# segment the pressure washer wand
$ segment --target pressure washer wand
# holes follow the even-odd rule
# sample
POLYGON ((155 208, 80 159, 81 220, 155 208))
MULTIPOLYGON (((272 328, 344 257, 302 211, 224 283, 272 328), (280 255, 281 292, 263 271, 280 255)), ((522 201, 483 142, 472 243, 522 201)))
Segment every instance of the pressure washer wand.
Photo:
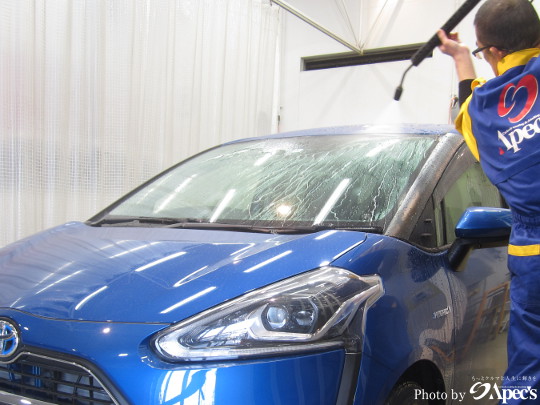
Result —
MULTIPOLYGON (((400 84, 396 89, 394 98, 397 102, 399 100, 403 91, 403 84, 405 76, 413 66, 417 66, 441 43, 436 33, 428 42, 423 45, 411 58, 412 64, 407 68, 402 77, 400 84)), ((464 17, 468 15, 469 13, 481 0, 466 0, 446 22, 441 28, 443 30, 448 34, 462 21, 464 17)))

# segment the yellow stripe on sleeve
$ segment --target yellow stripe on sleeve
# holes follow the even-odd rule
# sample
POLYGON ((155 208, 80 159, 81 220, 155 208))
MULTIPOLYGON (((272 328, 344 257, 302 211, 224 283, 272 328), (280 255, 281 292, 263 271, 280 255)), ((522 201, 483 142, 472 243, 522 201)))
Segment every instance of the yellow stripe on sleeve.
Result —
POLYGON ((508 253, 509 255, 518 256, 531 256, 540 255, 540 244, 518 246, 509 244, 508 249, 508 253))

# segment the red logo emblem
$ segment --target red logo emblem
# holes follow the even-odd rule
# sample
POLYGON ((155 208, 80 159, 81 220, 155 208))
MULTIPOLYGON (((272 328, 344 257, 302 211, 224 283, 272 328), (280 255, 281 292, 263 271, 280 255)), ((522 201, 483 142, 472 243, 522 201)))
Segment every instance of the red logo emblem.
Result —
POLYGON ((517 85, 510 83, 505 87, 501 93, 498 106, 498 113, 500 117, 506 117, 516 108, 516 102, 515 97, 518 92, 526 91, 527 95, 525 103, 520 111, 515 111, 516 114, 508 117, 509 123, 514 123, 518 122, 528 114, 532 108, 538 96, 538 83, 536 79, 533 75, 529 74, 520 79, 517 85))

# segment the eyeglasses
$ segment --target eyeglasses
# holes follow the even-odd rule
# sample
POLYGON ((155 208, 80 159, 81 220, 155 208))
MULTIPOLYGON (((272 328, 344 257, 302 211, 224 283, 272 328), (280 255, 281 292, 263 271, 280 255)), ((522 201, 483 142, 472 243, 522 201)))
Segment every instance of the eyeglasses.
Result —
POLYGON ((512 53, 512 51, 507 49, 496 47, 498 46, 490 45, 486 45, 488 46, 480 47, 478 48, 473 51, 472 50, 472 54, 475 58, 479 59, 483 59, 483 56, 481 52, 491 47, 499 49, 499 50, 508 53, 506 54, 512 53))
POLYGON ((472 55, 476 58, 479 59, 483 59, 482 53, 481 52, 493 46, 491 45, 487 45, 489 46, 480 47, 472 51, 472 55))

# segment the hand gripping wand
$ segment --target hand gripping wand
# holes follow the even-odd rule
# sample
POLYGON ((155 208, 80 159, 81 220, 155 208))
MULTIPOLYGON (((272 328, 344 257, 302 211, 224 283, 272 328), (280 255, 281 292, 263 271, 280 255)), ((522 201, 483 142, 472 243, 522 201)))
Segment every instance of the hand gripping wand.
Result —
MULTIPOLYGON (((434 34, 428 42, 423 45, 410 59, 412 63, 403 74, 400 84, 396 89, 394 97, 394 100, 398 101, 402 95, 403 89, 403 84, 405 76, 413 66, 417 66, 441 43, 436 33, 434 34)), ((456 27, 458 23, 462 21, 465 16, 482 0, 466 0, 446 22, 440 29, 444 30, 447 34, 456 27)))

